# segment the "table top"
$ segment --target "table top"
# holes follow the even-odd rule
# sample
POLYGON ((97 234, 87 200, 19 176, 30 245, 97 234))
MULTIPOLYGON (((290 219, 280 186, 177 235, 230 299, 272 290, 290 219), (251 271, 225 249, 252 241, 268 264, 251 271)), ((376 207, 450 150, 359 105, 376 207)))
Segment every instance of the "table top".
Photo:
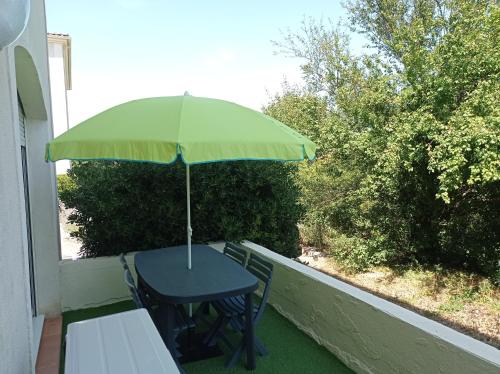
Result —
POLYGON ((250 293, 258 289, 258 279, 236 262, 207 245, 192 245, 192 270, 187 270, 187 245, 178 246, 140 252, 135 255, 135 266, 137 273, 148 289, 159 299, 168 303, 181 304, 213 300, 250 293))
POLYGON ((69 324, 66 337, 66 347, 65 374, 148 374, 152 373, 165 374, 180 373, 170 353, 167 349, 148 313, 144 308, 69 324))

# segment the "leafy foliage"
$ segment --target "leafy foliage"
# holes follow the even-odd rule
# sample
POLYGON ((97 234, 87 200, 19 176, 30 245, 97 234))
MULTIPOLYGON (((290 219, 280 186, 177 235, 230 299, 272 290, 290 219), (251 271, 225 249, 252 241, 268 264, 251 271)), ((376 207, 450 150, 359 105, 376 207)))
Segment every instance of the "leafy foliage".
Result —
MULTIPOLYGON (((61 189, 60 197, 67 207, 76 209, 68 220, 78 226, 78 231, 73 235, 82 240, 82 256, 87 257, 113 255, 123 252, 156 248, 186 243, 186 198, 185 169, 183 164, 161 165, 96 161, 92 162, 74 162, 68 173, 73 187, 61 189)), ((231 162, 191 166, 191 191, 193 242, 199 243, 224 239, 233 241, 252 240, 287 256, 296 256, 298 247, 298 234, 297 223, 302 212, 298 202, 298 190, 293 180, 294 166, 281 163, 265 162, 231 162)))
POLYGON ((63 191, 67 191, 72 189, 76 186, 75 185, 72 179, 66 174, 59 174, 61 175, 57 175, 57 186, 58 194, 61 194, 63 191))
POLYGON ((495 2, 484 0, 354 0, 347 3, 353 30, 364 33, 377 51, 370 55, 356 56, 349 51, 349 41, 341 29, 306 20, 300 32, 289 35, 278 45, 282 52, 303 59, 304 91, 288 90, 274 98, 267 109, 268 113, 310 136, 320 147, 319 161, 314 165, 300 166, 297 179, 301 190, 301 201, 306 208, 302 226, 303 240, 326 249, 355 270, 377 264, 440 264, 446 267, 477 271, 495 278, 500 272, 500 90, 500 11, 495 2))

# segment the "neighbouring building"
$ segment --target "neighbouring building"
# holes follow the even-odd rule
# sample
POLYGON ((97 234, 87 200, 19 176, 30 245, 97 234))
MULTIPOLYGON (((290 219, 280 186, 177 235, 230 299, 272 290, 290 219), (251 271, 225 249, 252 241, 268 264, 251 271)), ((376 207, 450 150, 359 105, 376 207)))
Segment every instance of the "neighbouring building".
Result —
MULTIPOLYGON (((71 68, 71 39, 69 35, 56 33, 48 33, 48 51, 50 78, 50 84, 52 111, 52 116, 54 137, 58 136, 69 129, 69 124, 67 98, 67 91, 72 89, 71 68)), ((56 161, 56 174, 65 174, 70 165, 68 160, 56 161)))
POLYGON ((51 107, 45 6, 43 0, 32 0, 30 14, 27 26, 19 38, 12 44, 0 50, 0 350, 0 373, 34 373, 37 352, 44 315, 48 317, 60 314, 59 270, 58 265, 60 255, 57 196, 54 165, 44 160, 45 145, 53 136, 53 117, 51 107))

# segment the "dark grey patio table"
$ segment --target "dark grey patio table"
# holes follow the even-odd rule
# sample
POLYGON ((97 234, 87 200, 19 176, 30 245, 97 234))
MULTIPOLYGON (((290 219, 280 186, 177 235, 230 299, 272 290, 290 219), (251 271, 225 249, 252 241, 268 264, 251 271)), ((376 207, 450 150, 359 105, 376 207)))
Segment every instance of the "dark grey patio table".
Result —
POLYGON ((245 343, 247 354, 247 368, 253 370, 255 366, 253 311, 252 293, 258 288, 258 279, 237 263, 214 249, 206 245, 192 245, 192 269, 188 271, 186 260, 187 246, 170 247, 140 252, 135 255, 135 266, 141 286, 145 287, 149 293, 159 300, 162 310, 166 315, 166 325, 165 338, 167 347, 171 352, 175 352, 175 342, 173 338, 173 331, 175 324, 175 305, 215 300, 232 296, 245 295, 245 343))

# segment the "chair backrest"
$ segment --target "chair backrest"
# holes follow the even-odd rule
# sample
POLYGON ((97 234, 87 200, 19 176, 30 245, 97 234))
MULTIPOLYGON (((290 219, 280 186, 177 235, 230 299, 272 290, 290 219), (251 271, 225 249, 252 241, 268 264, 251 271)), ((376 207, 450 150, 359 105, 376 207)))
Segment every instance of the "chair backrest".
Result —
POLYGON ((269 297, 270 287, 272 279, 273 273, 273 265, 269 262, 264 260, 260 257, 251 252, 246 268, 246 269, 255 276, 262 282, 263 286, 262 297, 256 314, 254 318, 256 324, 262 316, 269 297))
POLYGON ((145 306, 140 296, 131 273, 129 269, 128 268, 124 270, 124 279, 127 286, 128 287, 133 300, 137 308, 144 308, 145 306))
POLYGON ((224 254, 242 266, 245 266, 247 259, 248 253, 243 247, 236 244, 235 243, 227 242, 224 248, 223 253, 224 254))
POLYGON ((129 267, 125 257, 124 253, 120 253, 119 258, 120 262, 122 265, 124 270, 130 269, 129 268, 129 267))

